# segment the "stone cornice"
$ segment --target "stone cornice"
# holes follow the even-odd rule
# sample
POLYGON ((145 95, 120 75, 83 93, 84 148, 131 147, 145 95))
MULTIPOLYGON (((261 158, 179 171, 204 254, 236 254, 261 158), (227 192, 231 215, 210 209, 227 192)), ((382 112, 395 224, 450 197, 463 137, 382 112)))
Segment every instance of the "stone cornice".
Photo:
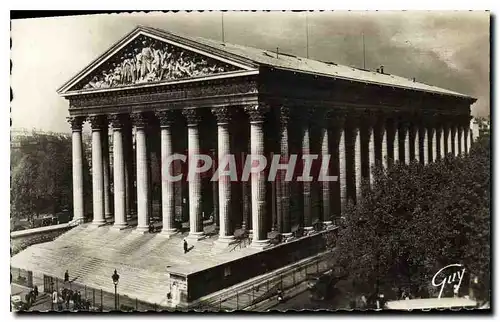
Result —
POLYGON ((145 88, 133 88, 119 92, 114 92, 92 93, 72 96, 68 98, 70 102, 70 112, 74 109, 99 107, 99 108, 123 106, 128 107, 138 105, 160 104, 165 105, 172 101, 189 100, 197 101, 196 100, 214 97, 256 96, 258 92, 258 88, 256 80, 251 77, 243 77, 236 79, 213 80, 204 82, 180 84, 175 84, 168 86, 145 88))

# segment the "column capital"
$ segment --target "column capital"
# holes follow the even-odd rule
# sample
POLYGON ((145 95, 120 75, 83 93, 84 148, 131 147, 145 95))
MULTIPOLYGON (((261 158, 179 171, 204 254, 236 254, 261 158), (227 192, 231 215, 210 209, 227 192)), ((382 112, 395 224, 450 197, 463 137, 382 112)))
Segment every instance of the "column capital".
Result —
POLYGON ((124 127, 125 122, 124 121, 124 115, 122 114, 112 114, 108 116, 108 120, 110 124, 114 131, 115 130, 120 129, 124 127))
POLYGON ((85 120, 85 117, 81 116, 75 116, 71 117, 68 117, 66 118, 68 123, 70 124, 72 131, 81 131, 82 129, 83 124, 85 120))
POLYGON ((200 123, 202 119, 202 117, 200 109, 194 108, 187 108, 182 110, 182 114, 186 119, 188 126, 192 126, 196 125, 200 123))
POLYGON ((130 116, 132 123, 136 128, 145 128, 147 125, 148 124, 146 116, 142 113, 138 112, 140 113, 131 113, 130 116))
POLYGON ((88 117, 88 121, 90 122, 92 130, 94 131, 98 130, 102 130, 105 127, 107 120, 105 115, 92 115, 88 117))
POLYGON ((155 111, 155 115, 158 119, 161 127, 167 127, 171 126, 174 122, 175 118, 175 114, 173 110, 158 110, 160 111, 155 111))
POLYGON ((386 129, 387 123, 387 122, 390 118, 390 116, 384 111, 380 110, 376 112, 375 118, 375 122, 374 126, 378 128, 376 129, 386 129))
POLYGON ((375 110, 370 109, 366 109, 366 110, 360 114, 360 121, 363 126, 372 128, 373 127, 376 125, 378 118, 379 112, 375 110))
POLYGON ((233 115, 233 109, 229 107, 223 106, 224 107, 220 107, 212 108, 211 111, 214 115, 217 121, 217 124, 221 125, 224 124, 228 124, 231 120, 233 115))
POLYGON ((250 122, 255 123, 260 123, 264 121, 267 113, 268 113, 269 109, 270 108, 266 105, 249 105, 251 106, 247 106, 244 108, 245 112, 249 115, 250 122))
POLYGON ((279 113, 280 124, 284 125, 288 124, 290 117, 290 110, 288 106, 287 106, 284 105, 280 106, 280 115, 279 113))
POLYGON ((344 121, 345 126, 351 130, 356 130, 357 132, 357 128, 359 127, 360 118, 360 115, 356 113, 352 113, 352 114, 347 113, 345 116, 344 121))
POLYGON ((438 121, 441 126, 444 130, 449 130, 450 128, 450 120, 446 118, 443 116, 441 116, 438 121))
POLYGON ((469 128, 470 126, 470 122, 473 117, 471 115, 467 114, 465 115, 461 115, 459 118, 459 123, 460 123, 462 127, 466 127, 469 128))
POLYGON ((345 112, 337 110, 329 110, 324 114, 324 119, 326 123, 326 128, 330 130, 336 138, 342 131, 343 131, 346 123, 346 116, 345 112))

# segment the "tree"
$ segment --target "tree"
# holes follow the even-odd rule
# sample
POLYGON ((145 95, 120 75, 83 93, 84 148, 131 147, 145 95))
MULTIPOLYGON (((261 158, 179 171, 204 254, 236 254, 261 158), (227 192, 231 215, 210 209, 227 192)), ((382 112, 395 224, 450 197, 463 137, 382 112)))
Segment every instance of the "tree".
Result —
MULTIPOLYGON (((453 263, 463 263, 468 272, 477 275, 485 284, 485 291, 489 286, 490 198, 490 178, 489 143, 488 137, 483 137, 475 144, 467 157, 448 157, 443 160, 424 166, 415 161, 409 165, 397 164, 387 170, 375 169, 373 189, 363 188, 365 198, 355 206, 349 205, 345 213, 344 228, 340 230, 336 248, 333 254, 335 262, 348 272, 356 292, 372 294, 381 291, 387 293, 402 287, 410 288, 412 294, 420 294, 425 297, 429 296, 428 291, 433 276, 440 268, 453 263)), ((484 293, 485 298, 490 296, 484 293)))
MULTIPOLYGON (((30 135, 16 138, 18 143, 11 156, 11 218, 27 218, 32 224, 34 218, 43 213, 55 214, 66 209, 72 209, 72 145, 70 135, 38 133, 34 132, 30 135)), ((84 184, 88 187, 90 180, 88 166, 84 166, 84 184)))

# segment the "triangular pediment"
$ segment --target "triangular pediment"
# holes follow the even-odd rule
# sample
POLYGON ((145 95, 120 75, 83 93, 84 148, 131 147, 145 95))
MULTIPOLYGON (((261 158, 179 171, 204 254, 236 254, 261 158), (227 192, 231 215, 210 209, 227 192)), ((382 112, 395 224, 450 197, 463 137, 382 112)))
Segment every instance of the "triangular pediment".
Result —
POLYGON ((173 40, 168 38, 169 33, 164 37, 148 33, 139 28, 123 39, 76 76, 58 91, 62 94, 68 92, 109 89, 152 83, 160 83, 195 78, 205 77, 254 69, 254 67, 243 64, 210 52, 210 48, 199 48, 181 43, 178 36, 173 40))

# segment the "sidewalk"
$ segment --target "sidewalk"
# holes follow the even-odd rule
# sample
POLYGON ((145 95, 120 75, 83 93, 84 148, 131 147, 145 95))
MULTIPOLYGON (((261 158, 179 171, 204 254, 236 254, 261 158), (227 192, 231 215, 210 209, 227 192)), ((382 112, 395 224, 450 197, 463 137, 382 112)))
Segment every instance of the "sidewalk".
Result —
MULTIPOLYGON (((49 311, 52 309, 51 302, 51 298, 49 294, 40 293, 37 298, 34 304, 30 307, 29 311, 49 311)), ((25 302, 25 295, 29 293, 31 290, 30 288, 20 285, 12 283, 11 286, 11 296, 18 295, 21 297, 21 301, 25 302)))

